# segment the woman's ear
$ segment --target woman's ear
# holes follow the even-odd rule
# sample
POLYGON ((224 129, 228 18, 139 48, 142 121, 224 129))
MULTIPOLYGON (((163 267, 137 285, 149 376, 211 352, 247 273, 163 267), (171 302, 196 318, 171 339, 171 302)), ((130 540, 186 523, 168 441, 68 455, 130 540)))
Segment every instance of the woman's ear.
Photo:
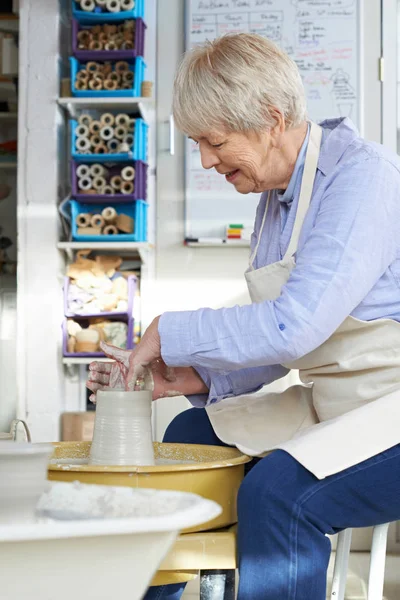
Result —
POLYGON ((283 115, 276 107, 271 106, 269 109, 269 116, 275 120, 275 124, 270 127, 270 133, 272 145, 276 147, 280 147, 283 134, 284 134, 286 129, 285 122, 283 115))

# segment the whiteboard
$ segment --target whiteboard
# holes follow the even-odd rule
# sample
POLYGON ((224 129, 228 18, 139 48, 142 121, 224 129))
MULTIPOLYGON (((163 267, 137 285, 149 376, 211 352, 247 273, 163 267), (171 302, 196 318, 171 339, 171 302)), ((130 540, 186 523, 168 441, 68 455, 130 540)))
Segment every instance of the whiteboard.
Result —
MULTIPOLYGON (((356 125, 360 127, 360 81, 361 77, 360 44, 360 4, 362 0, 186 0, 186 47, 189 48, 227 33, 244 32, 257 33, 269 38, 285 50, 296 63, 301 73, 306 93, 309 118, 318 122, 327 118, 349 116, 356 125)), ((223 238, 225 233, 225 226, 231 223, 240 223, 247 227, 252 227, 259 194, 241 195, 214 170, 204 170, 201 165, 199 149, 191 140, 187 140, 185 152, 186 222, 186 238, 212 237, 223 238)))

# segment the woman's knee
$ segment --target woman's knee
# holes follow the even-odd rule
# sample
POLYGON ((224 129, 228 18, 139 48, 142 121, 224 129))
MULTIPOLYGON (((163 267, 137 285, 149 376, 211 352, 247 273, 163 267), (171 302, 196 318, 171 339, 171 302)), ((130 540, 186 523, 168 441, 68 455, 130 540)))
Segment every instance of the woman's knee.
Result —
POLYGON ((164 435, 163 442, 170 443, 207 444, 215 444, 218 439, 215 435, 205 409, 192 408, 182 412, 176 416, 168 426, 164 435))
POLYGON ((244 479, 238 492, 238 512, 241 519, 251 506, 255 510, 258 504, 261 510, 267 510, 276 505, 286 506, 295 504, 318 480, 289 454, 284 451, 276 450, 256 464, 244 479))

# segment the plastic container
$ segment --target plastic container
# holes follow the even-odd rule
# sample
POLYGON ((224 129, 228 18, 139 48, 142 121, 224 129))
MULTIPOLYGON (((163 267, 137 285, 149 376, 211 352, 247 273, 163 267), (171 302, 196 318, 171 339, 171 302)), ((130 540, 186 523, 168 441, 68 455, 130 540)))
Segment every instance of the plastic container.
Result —
POLYGON ((142 18, 138 18, 136 21, 134 48, 129 50, 101 50, 97 51, 91 50, 80 50, 78 47, 78 41, 77 37, 80 30, 90 28, 94 26, 87 23, 80 23, 75 19, 72 20, 72 53, 78 60, 83 61, 97 60, 102 61, 116 61, 133 59, 138 56, 144 56, 145 34, 146 26, 142 18))
POLYGON ((144 18, 145 0, 136 0, 134 8, 132 10, 117 12, 119 13, 103 12, 96 13, 94 12, 89 12, 81 10, 78 2, 73 1, 72 10, 73 17, 81 23, 89 23, 91 24, 113 22, 112 23, 120 22, 124 20, 138 18, 144 18))
MULTIPOLYGON (((136 57, 129 65, 130 70, 134 73, 134 78, 132 84, 132 88, 128 89, 104 90, 94 91, 96 90, 76 90, 75 83, 78 71, 83 67, 85 61, 81 62, 74 57, 70 57, 71 77, 71 85, 72 95, 78 97, 89 97, 96 98, 109 97, 113 98, 120 97, 141 97, 141 88, 145 73, 146 65, 142 57, 136 57)), ((97 61, 101 63, 105 61, 97 61)))
MULTIPOLYGON (((77 200, 85 202, 85 204, 111 204, 115 203, 122 204, 130 204, 136 200, 147 200, 147 164, 141 161, 137 161, 125 164, 121 163, 109 169, 111 176, 119 174, 124 166, 133 166, 135 169, 134 190, 133 194, 95 194, 86 194, 78 189, 78 180, 76 172, 78 164, 72 162, 72 197, 77 200)), ((98 157, 96 162, 104 162, 98 157)))
POLYGON ((78 235, 77 230, 76 219, 79 213, 85 213, 100 212, 104 209, 104 204, 88 204, 80 203, 75 200, 70 200, 71 212, 71 226, 72 238, 74 241, 91 242, 108 242, 111 244, 114 242, 142 242, 146 241, 147 235, 147 203, 142 200, 138 200, 130 204, 114 205, 117 214, 125 214, 134 219, 134 232, 130 234, 124 234, 106 235, 102 234, 98 235, 78 235))
MULTIPOLYGON (((68 352, 68 340, 67 319, 64 319, 62 326, 62 330, 63 342, 62 344, 63 354, 64 357, 79 358, 104 358, 105 356, 103 352, 73 352, 75 353, 68 352)), ((127 322, 128 326, 127 339, 127 349, 134 349, 134 340, 133 336, 134 326, 134 318, 128 318, 123 322, 127 322)), ((85 317, 74 317, 74 321, 80 322, 89 320, 85 317)), ((116 318, 113 314, 113 318, 107 317, 111 320, 118 321, 122 321, 122 318, 116 318)), ((101 316, 105 316, 103 313, 101 316)))
POLYGON ((126 318, 132 315, 137 282, 137 278, 132 275, 127 278, 128 288, 127 312, 119 312, 113 311, 94 313, 75 313, 69 310, 68 301, 68 297, 70 282, 70 278, 65 276, 64 281, 63 291, 64 301, 64 314, 66 317, 79 318, 103 317, 126 318))
POLYGON ((76 162, 91 163, 99 162, 103 163, 108 162, 125 162, 135 160, 147 162, 147 148, 148 126, 143 119, 139 118, 135 120, 134 142, 131 149, 129 152, 121 153, 99 154, 85 154, 77 153, 76 148, 76 128, 79 123, 75 120, 70 120, 71 136, 71 153, 72 157, 76 162))

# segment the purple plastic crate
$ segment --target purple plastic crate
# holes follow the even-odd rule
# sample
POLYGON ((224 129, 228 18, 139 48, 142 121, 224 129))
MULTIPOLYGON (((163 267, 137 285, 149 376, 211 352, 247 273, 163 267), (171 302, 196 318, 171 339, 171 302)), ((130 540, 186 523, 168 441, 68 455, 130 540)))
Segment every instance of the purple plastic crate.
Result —
MULTIPOLYGON (((107 203, 119 202, 120 204, 125 203, 130 203, 136 200, 147 200, 147 164, 141 161, 135 161, 124 163, 119 163, 112 166, 105 165, 108 169, 110 173, 110 177, 120 174, 121 170, 126 166, 132 166, 135 168, 134 193, 129 195, 119 194, 102 195, 82 193, 78 188, 78 180, 76 172, 78 166, 85 163, 77 163, 72 160, 72 197, 77 200, 90 204, 107 203)), ((99 155, 99 163, 101 163, 101 155, 99 155)))
POLYGON ((99 317, 103 317, 126 318, 132 316, 137 280, 136 276, 130 276, 127 278, 128 286, 128 304, 126 312, 106 312, 86 314, 74 313, 69 310, 68 303, 68 295, 70 283, 69 277, 64 278, 63 294, 64 296, 64 316, 83 319, 84 318, 99 317))
MULTIPOLYGON (((62 343, 63 355, 64 357, 77 358, 104 358, 105 356, 103 352, 84 353, 85 352, 77 353, 71 353, 67 351, 68 345, 68 340, 67 319, 64 319, 62 326, 63 344, 62 343)), ((129 318, 127 322, 128 323, 127 340, 127 349, 134 349, 134 318, 129 318)), ((84 317, 75 317, 74 320, 77 321, 84 320, 84 317)), ((112 319, 121 321, 123 319, 112 319)))
POLYGON ((79 50, 77 36, 79 31, 83 29, 91 29, 94 25, 85 25, 81 24, 75 19, 72 20, 72 51, 74 56, 81 61, 99 60, 100 61, 112 61, 127 60, 135 58, 137 56, 144 56, 145 32, 147 27, 142 19, 140 18, 135 19, 136 23, 135 39, 134 48, 129 50, 117 50, 113 51, 107 50, 101 50, 97 51, 93 50, 79 50))

